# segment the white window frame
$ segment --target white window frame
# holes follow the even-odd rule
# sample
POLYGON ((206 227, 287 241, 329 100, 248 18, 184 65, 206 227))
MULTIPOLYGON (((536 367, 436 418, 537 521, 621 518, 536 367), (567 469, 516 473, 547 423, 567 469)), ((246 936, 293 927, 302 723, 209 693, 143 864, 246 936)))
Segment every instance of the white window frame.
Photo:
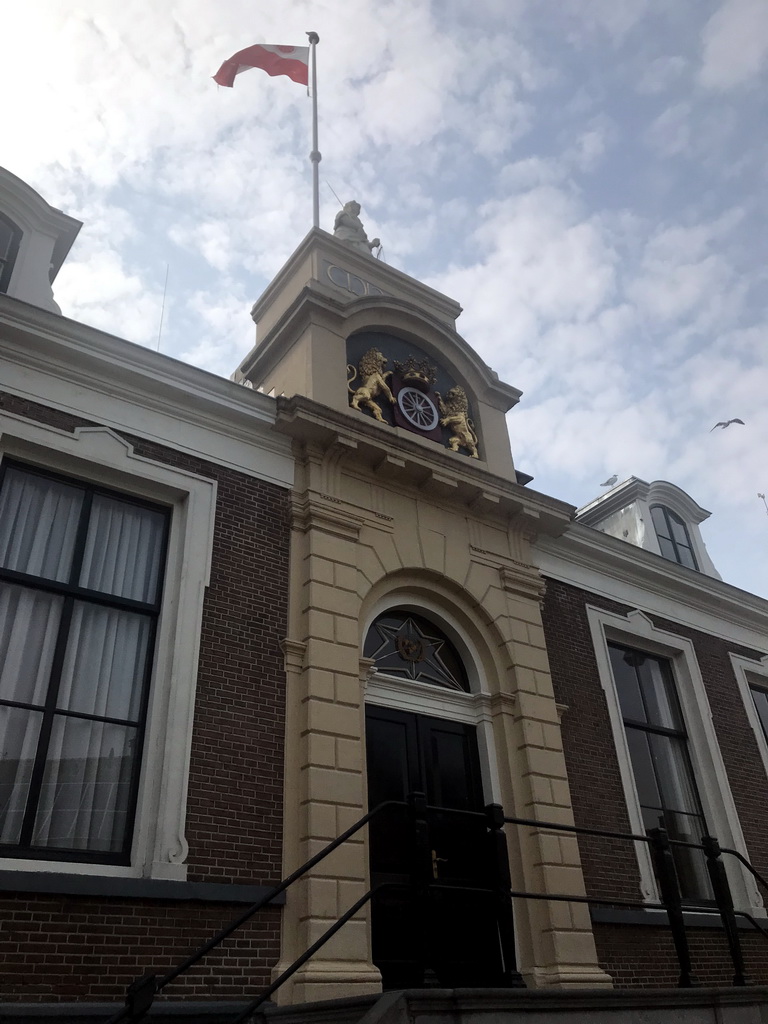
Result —
MULTIPOLYGON (((615 748, 625 796, 631 832, 638 835, 645 832, 620 704, 610 664, 608 644, 614 642, 667 659, 671 664, 688 741, 688 750, 707 824, 722 846, 733 848, 747 858, 747 850, 712 720, 712 714, 693 645, 689 639, 658 629, 646 615, 636 609, 625 616, 587 605, 587 613, 601 684, 606 698, 615 748)), ((757 916, 765 916, 763 902, 754 879, 733 857, 725 856, 724 860, 735 905, 757 916)), ((643 902, 660 902, 647 843, 639 842, 635 844, 640 874, 641 898, 643 902)))
POLYGON ((758 661, 753 660, 731 653, 729 657, 750 725, 754 734, 765 771, 768 778, 768 744, 753 698, 750 684, 754 683, 768 690, 768 655, 758 661))
POLYGON ((188 846, 185 837, 187 790, 204 591, 209 581, 216 502, 216 482, 135 454, 133 446, 107 427, 80 427, 72 433, 0 411, 0 463, 6 456, 39 468, 76 478, 171 507, 171 517, 162 604, 159 617, 130 865, 111 865, 25 858, 0 858, 0 869, 185 881, 188 846))

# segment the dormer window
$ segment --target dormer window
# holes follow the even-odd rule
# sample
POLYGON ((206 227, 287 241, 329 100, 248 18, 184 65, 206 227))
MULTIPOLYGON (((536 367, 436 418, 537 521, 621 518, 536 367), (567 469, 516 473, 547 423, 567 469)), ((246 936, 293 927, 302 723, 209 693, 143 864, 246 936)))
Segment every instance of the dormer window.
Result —
POLYGON ((0 292, 7 292, 19 248, 22 232, 20 228, 4 214, 0 213, 0 292))
POLYGON ((679 516, 670 509, 662 505, 651 506, 651 513, 655 531, 662 556, 668 559, 696 570, 699 568, 694 555, 693 548, 686 524, 679 516))

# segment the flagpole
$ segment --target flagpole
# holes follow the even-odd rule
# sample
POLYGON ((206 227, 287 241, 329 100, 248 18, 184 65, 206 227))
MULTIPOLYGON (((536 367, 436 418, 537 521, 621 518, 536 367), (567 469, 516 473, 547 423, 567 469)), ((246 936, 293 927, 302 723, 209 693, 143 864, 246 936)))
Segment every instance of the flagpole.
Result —
POLYGON ((317 83, 316 66, 316 44, 320 41, 317 32, 308 32, 311 54, 312 77, 312 150, 310 156, 313 172, 313 227, 319 228, 319 164, 321 157, 318 147, 317 83))

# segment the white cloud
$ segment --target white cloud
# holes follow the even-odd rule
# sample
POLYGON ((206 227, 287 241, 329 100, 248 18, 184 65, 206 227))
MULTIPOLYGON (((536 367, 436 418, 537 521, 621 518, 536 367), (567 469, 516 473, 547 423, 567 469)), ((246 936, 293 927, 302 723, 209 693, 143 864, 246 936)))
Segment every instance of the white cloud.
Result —
POLYGON ((170 272, 161 350, 227 377, 254 342, 249 307, 311 226, 310 101, 296 84, 251 71, 231 90, 215 88, 210 77, 225 57, 253 41, 301 43, 308 27, 319 32, 321 224, 330 228, 338 206, 325 180, 345 199, 358 198, 369 235, 383 237, 386 261, 456 297, 466 307, 458 328, 489 364, 526 393, 510 419, 515 457, 541 487, 577 504, 594 497, 600 481, 613 472, 674 480, 715 511, 709 535, 757 536, 750 525, 764 513, 754 494, 768 489, 764 464, 767 324, 760 298, 765 288, 763 191, 766 146, 755 121, 757 90, 746 90, 765 66, 765 0, 726 0, 700 5, 691 0, 664 6, 644 0, 562 0, 556 16, 529 0, 444 0, 360 0, 353 10, 340 0, 298 1, 261 8, 254 23, 252 0, 179 0, 170 7, 139 0, 120 5, 82 0, 74 8, 53 0, 28 0, 5 19, 4 76, 18 86, 4 113, 1 159, 53 203, 87 224, 55 285, 64 313, 155 347, 166 263, 170 272), (709 434, 712 423, 737 414, 748 427, 709 434))
POLYGON ((768 64, 768 4, 763 0, 725 0, 712 16, 702 31, 702 54, 699 81, 706 87, 714 89, 728 89, 748 84, 758 76, 768 64))

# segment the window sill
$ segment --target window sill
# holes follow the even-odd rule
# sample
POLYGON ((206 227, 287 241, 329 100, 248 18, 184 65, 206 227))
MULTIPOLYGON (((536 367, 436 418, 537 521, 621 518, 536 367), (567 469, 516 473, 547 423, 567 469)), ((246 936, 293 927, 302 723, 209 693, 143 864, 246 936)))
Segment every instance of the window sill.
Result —
MULTIPOLYGON (((609 924, 658 927, 669 928, 666 911, 651 909, 646 910, 636 909, 590 906, 590 914, 593 924, 609 924)), ((711 913, 696 911, 683 911, 684 925, 691 928, 722 929, 722 923, 718 912, 714 909, 711 913)), ((752 924, 745 919, 737 916, 738 928, 753 932, 752 924)), ((760 921, 761 920, 754 911, 751 915, 760 921)))
MULTIPOLYGON (((268 886, 239 884, 177 881, 157 879, 127 878, 99 875, 73 875, 39 871, 0 871, 0 891, 7 893, 13 892, 78 896, 98 896, 118 898, 238 903, 251 904, 264 897, 270 891, 268 886)), ((285 896, 283 892, 272 900, 273 905, 285 904, 285 896)))

